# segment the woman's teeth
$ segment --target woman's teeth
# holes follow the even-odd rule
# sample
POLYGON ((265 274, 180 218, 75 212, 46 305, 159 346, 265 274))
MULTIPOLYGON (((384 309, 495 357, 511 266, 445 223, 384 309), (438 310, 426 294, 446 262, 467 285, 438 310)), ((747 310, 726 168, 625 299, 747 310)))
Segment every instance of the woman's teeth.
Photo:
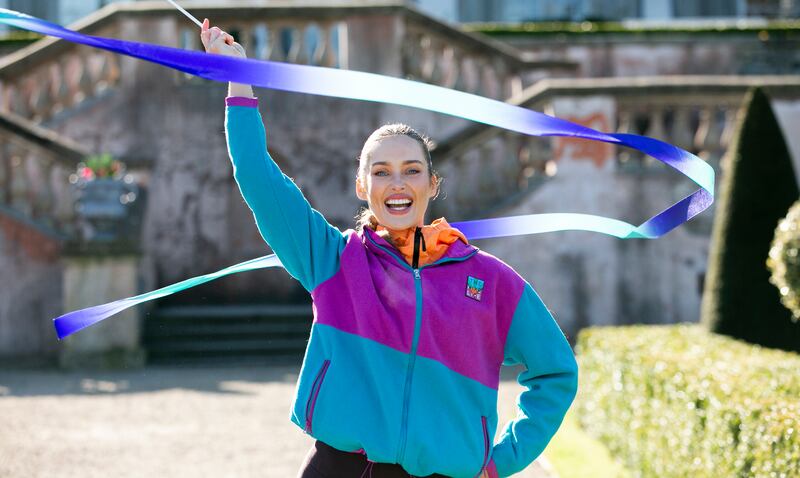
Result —
POLYGON ((385 201, 386 207, 392 210, 402 210, 408 208, 412 203, 412 201, 408 199, 393 199, 385 201))

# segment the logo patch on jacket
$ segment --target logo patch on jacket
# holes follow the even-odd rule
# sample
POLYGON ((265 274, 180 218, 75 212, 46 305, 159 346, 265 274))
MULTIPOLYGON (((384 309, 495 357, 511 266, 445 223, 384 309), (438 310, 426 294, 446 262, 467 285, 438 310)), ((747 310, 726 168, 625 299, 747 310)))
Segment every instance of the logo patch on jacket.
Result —
POLYGON ((466 289, 466 296, 475 300, 480 301, 482 293, 484 286, 484 281, 470 276, 468 276, 467 284, 466 289))

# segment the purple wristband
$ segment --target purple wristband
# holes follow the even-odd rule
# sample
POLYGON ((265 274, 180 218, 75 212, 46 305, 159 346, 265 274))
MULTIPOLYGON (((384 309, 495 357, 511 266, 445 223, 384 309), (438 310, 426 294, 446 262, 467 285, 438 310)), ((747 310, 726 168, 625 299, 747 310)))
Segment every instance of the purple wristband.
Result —
POLYGON ((250 107, 254 108, 258 107, 258 98, 242 97, 230 96, 225 98, 226 106, 239 106, 250 107))

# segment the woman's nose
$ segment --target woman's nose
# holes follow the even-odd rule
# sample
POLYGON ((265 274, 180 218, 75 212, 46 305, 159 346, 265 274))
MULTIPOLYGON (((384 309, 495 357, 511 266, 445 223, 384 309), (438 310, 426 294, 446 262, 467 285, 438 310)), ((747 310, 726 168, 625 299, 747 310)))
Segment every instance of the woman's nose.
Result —
POLYGON ((403 177, 395 176, 392 180, 391 185, 392 189, 397 190, 401 190, 405 188, 405 183, 402 178, 403 177))

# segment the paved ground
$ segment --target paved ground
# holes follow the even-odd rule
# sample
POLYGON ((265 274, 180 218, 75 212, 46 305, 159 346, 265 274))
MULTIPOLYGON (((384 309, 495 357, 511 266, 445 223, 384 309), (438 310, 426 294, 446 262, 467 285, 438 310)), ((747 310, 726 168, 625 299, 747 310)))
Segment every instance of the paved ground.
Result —
MULTIPOLYGON (((239 366, 192 368, 149 367, 138 371, 69 373, 37 369, 0 370, 0 477, 67 477, 241 477, 292 478, 313 441, 288 419, 299 365, 239 366)), ((521 388, 514 380, 514 369, 508 368, 500 392, 500 415, 502 424, 515 415, 515 398, 521 388)), ((545 460, 541 458, 525 471, 515 476, 521 478, 552 478, 545 460)))

